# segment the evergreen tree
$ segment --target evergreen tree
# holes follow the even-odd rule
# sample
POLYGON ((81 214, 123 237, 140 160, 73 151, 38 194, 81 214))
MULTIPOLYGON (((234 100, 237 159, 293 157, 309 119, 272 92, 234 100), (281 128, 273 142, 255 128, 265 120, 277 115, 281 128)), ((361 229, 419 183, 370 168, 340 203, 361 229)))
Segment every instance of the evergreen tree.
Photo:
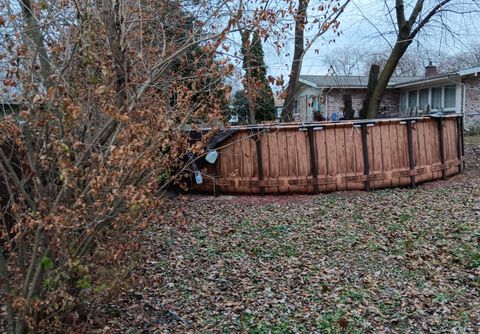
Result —
POLYGON ((264 53, 259 32, 255 31, 250 41, 250 32, 246 31, 241 31, 242 43, 241 52, 243 56, 243 65, 246 75, 244 82, 245 89, 244 93, 247 97, 248 109, 250 117, 250 122, 258 122, 271 120, 275 120, 275 108, 273 94, 272 90, 266 78, 266 66, 264 60, 264 53))
POLYGON ((238 90, 234 95, 233 104, 235 111, 238 116, 239 120, 239 123, 248 123, 249 117, 249 102, 248 98, 245 93, 244 90, 238 90))

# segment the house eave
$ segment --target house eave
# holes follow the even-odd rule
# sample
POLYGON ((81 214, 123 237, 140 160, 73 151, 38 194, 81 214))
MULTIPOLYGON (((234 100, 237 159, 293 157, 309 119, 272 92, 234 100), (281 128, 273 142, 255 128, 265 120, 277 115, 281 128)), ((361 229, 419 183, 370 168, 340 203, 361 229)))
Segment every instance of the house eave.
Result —
POLYGON ((315 83, 308 80, 304 79, 300 77, 299 80, 299 82, 312 87, 317 88, 321 88, 319 87, 315 84, 315 83))
POLYGON ((406 82, 394 85, 393 86, 392 88, 405 88, 419 86, 428 85, 437 83, 450 82, 454 81, 454 79, 459 79, 461 76, 455 73, 450 73, 444 75, 438 76, 431 78, 426 78, 421 80, 406 82))
MULTIPOLYGON (((367 86, 344 86, 328 85, 320 86, 316 85, 313 83, 306 80, 300 79, 299 78, 299 82, 312 87, 315 88, 323 90, 328 89, 364 89, 362 90, 367 89, 367 86)), ((390 84, 387 87, 387 89, 390 89, 397 88, 390 84)))
POLYGON ((461 76, 474 75, 478 75, 480 72, 480 66, 476 67, 459 70, 456 72, 461 76))

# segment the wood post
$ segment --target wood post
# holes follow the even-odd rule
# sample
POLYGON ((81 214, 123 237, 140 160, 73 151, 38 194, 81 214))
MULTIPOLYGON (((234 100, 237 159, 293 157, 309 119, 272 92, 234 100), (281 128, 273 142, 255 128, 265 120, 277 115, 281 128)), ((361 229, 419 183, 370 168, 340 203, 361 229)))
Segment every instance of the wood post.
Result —
POLYGON ((444 136, 443 119, 438 117, 437 122, 439 137, 439 144, 440 154, 441 164, 442 170, 441 168, 442 174, 442 179, 445 179, 446 177, 445 155, 445 147, 444 136))
POLYGON ((368 152, 367 131, 367 123, 366 125, 365 123, 361 125, 362 143, 363 154, 364 168, 364 174, 366 178, 365 183, 365 191, 370 191, 369 169, 368 152))
POLYGON ((461 142, 461 152, 463 161, 462 166, 463 164, 463 169, 465 169, 465 162, 464 157, 465 159, 464 141, 464 118, 463 116, 464 115, 460 116, 460 126, 461 132, 460 130, 461 142))
POLYGON ((460 116, 456 118, 457 132, 457 156, 460 161, 459 168, 459 173, 463 173, 464 167, 462 159, 463 159, 462 144, 463 129, 462 126, 463 121, 460 116))
POLYGON ((265 186, 260 184, 264 181, 263 167, 262 152, 262 151, 260 139, 260 131, 258 131, 254 138, 256 145, 257 159, 258 167, 258 171, 259 185, 260 193, 263 197, 265 194, 265 186))
POLYGON ((314 136, 313 128, 309 128, 308 131, 308 135, 310 150, 310 158, 312 175, 314 188, 314 193, 317 194, 319 193, 319 189, 317 171, 317 165, 316 148, 314 136))
POLYGON ((416 165, 414 152, 413 141, 413 135, 412 120, 408 120, 406 121, 407 127, 407 139, 408 147, 409 165, 412 175, 410 176, 411 180, 410 187, 415 189, 416 185, 416 178, 414 174, 416 165))

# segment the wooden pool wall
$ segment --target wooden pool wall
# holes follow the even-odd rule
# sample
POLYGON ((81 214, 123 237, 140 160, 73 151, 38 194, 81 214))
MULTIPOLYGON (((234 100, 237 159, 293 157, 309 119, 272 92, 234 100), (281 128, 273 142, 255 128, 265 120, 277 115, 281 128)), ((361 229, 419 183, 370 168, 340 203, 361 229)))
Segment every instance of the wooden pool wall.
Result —
POLYGON ((452 115, 439 118, 427 118, 393 119, 336 123, 330 122, 301 124, 267 125, 238 127, 236 132, 232 137, 221 143, 217 149, 218 157, 214 164, 209 164, 202 170, 203 184, 195 185, 194 191, 216 194, 258 194, 313 193, 349 190, 368 190, 392 187, 415 186, 421 183, 445 178, 463 171, 463 124, 461 116, 452 115))

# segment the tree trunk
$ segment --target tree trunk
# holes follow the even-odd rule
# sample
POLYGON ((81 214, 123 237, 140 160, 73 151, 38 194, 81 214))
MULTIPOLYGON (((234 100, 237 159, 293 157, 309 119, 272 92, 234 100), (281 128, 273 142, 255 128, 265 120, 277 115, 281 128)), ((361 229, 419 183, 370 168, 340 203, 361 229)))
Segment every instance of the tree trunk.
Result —
POLYGON ((354 113, 352 103, 352 99, 351 94, 347 93, 344 93, 342 97, 344 105, 344 119, 346 120, 350 120, 354 119, 354 113))
POLYGON ((50 63, 50 59, 46 50, 42 33, 42 30, 37 19, 34 15, 32 4, 30 0, 18 0, 21 7, 23 16, 25 20, 26 26, 25 32, 28 37, 26 42, 31 45, 31 52, 38 55, 40 64, 40 71, 43 80, 47 89, 52 85, 51 75, 53 74, 50 63))
POLYGON ((386 63, 381 72, 373 91, 369 97, 367 92, 367 97, 364 105, 367 104, 368 106, 366 110, 366 118, 373 119, 377 117, 378 112, 381 102, 389 81, 393 74, 398 63, 400 59, 404 54, 411 42, 408 37, 402 36, 398 38, 394 48, 386 63))
POLYGON ((376 86, 377 86, 378 79, 380 71, 380 68, 378 64, 372 64, 370 68, 369 75, 367 90, 362 106, 362 108, 359 113, 359 117, 364 120, 367 116, 367 112, 370 101, 376 86))
POLYGON ((105 25, 108 40, 113 58, 113 64, 115 68, 115 85, 116 107, 120 110, 124 109, 127 98, 127 64, 125 54, 125 52, 122 41, 122 15, 119 3, 111 0, 102 0, 102 7, 103 21, 105 25))
POLYGON ((304 49, 304 30, 306 23, 306 11, 310 0, 299 0, 299 4, 297 14, 295 18, 295 38, 294 53, 286 96, 283 107, 283 121, 293 121, 293 112, 295 105, 295 95, 300 74, 304 49))

